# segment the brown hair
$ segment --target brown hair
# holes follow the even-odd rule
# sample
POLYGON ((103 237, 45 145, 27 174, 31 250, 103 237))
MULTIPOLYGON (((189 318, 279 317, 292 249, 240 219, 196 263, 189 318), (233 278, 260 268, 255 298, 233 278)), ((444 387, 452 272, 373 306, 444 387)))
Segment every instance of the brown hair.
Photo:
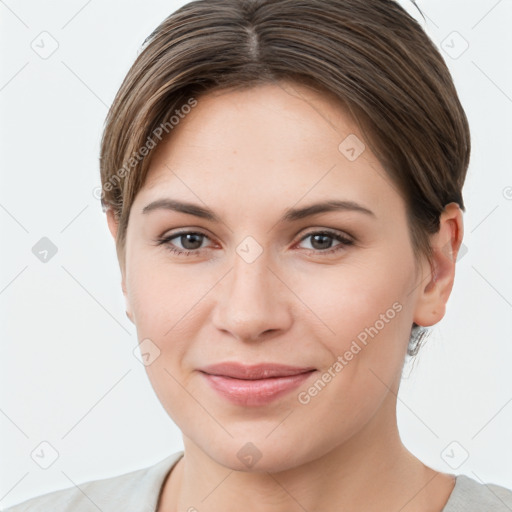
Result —
MULTIPOLYGON (((124 80, 109 111, 101 144, 100 168, 102 185, 101 199, 103 208, 112 208, 119 223, 116 248, 120 264, 124 267, 126 233, 131 206, 147 175, 152 150, 164 132, 172 135, 173 117, 179 121, 203 93, 219 89, 247 88, 258 84, 285 80, 303 84, 333 96, 346 106, 365 134, 365 141, 377 156, 406 203, 412 245, 416 256, 426 256, 432 264, 432 251, 428 237, 439 230, 439 217, 446 204, 454 201, 464 210, 462 190, 470 155, 470 136, 468 123, 448 69, 440 53, 415 19, 393 0, 196 0, 185 5, 166 18, 146 40, 141 51, 124 80)), ((409 346, 411 356, 420 347, 409 346)))

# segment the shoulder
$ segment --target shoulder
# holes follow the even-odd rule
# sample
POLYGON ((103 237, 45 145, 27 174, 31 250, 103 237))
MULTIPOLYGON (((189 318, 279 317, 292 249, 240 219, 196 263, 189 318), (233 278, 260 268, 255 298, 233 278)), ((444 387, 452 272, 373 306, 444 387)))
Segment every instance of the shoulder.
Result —
POLYGON ((465 475, 457 475, 455 486, 449 499, 442 512, 510 512, 512 509, 512 490, 496 484, 488 483, 481 483, 465 475))
POLYGON ((142 512, 154 510, 163 481, 170 470, 184 453, 180 451, 172 454, 151 466, 108 478, 80 483, 75 486, 34 497, 4 510, 4 512, 62 512, 85 512, 101 510, 107 512, 122 510, 128 512, 138 510, 142 512))

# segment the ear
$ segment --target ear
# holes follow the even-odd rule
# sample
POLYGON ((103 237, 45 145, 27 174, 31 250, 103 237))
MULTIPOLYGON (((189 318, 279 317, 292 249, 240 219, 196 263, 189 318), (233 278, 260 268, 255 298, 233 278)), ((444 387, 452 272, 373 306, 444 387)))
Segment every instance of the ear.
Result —
POLYGON ((414 322, 421 326, 430 326, 436 324, 444 317, 446 310, 446 305, 454 283, 456 261, 463 237, 463 226, 462 211, 457 203, 452 202, 446 205, 440 217, 440 227, 438 232, 431 236, 430 240, 433 251, 433 268, 427 268, 427 278, 423 275, 414 314, 414 322))
MULTIPOLYGON (((119 223, 115 216, 114 210, 111 208, 106 209, 107 217, 107 221, 109 229, 116 242, 119 223)), ((126 306, 126 314, 130 321, 134 324, 133 316, 129 304, 126 287, 126 277, 123 265, 120 264, 120 267, 122 276, 121 285, 123 294, 125 298, 126 306)))

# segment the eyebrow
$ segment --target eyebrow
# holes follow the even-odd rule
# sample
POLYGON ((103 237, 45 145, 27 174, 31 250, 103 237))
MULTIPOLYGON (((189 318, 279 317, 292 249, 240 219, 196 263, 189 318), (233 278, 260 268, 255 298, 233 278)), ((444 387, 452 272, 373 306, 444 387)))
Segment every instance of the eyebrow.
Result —
MULTIPOLYGON (((336 211, 353 211, 376 217, 375 213, 369 209, 353 201, 332 199, 320 202, 301 208, 291 208, 287 209, 279 222, 293 222, 311 216, 322 213, 336 211)), ((152 211, 163 209, 179 212, 206 219, 213 222, 221 222, 221 218, 211 210, 205 207, 192 203, 166 198, 153 201, 142 209, 142 214, 146 214, 152 211)))

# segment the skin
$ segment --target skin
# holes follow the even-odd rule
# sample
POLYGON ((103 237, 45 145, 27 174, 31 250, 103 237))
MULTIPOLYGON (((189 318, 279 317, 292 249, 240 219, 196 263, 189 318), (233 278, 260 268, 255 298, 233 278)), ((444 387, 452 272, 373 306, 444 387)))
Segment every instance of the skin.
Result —
MULTIPOLYGON (((152 385, 165 410, 182 431, 185 454, 165 481, 158 510, 237 511, 324 511, 347 510, 441 511, 454 486, 454 476, 434 471, 411 454, 400 441, 396 417, 396 399, 412 322, 426 327, 442 320, 454 280, 456 255, 463 237, 462 211, 455 203, 448 204, 440 218, 440 231, 431 237, 436 279, 426 259, 414 259, 404 201, 368 147, 352 162, 337 147, 350 133, 365 141, 355 122, 334 98, 294 83, 263 84, 245 91, 225 90, 207 94, 156 148, 146 182, 132 205, 122 270, 122 287, 129 317, 136 326, 139 342, 148 337, 161 353, 146 369, 152 385), (273 362, 318 369, 304 385, 267 405, 255 407, 236 406, 211 389, 197 368, 222 361, 273 362), (307 405, 298 402, 298 392, 309 388, 351 345, 356 336, 374 323, 397 302, 403 307, 307 405), (278 221, 287 208, 304 206, 326 199, 352 200, 375 212, 373 216, 353 211, 325 212, 290 223, 278 221), (211 208, 223 221, 215 222, 184 213, 161 209, 142 214, 142 208, 158 198, 172 198, 211 208), (248 235, 255 239, 263 251, 251 264, 235 251, 248 235), (327 228, 353 238, 354 245, 304 236, 327 228), (237 457, 237 452, 250 441, 262 455, 252 468, 237 457), (181 230, 204 234, 197 242, 178 237, 162 246, 154 242, 181 230), (172 254, 170 246, 197 252, 188 256, 172 254), (336 246, 342 250, 326 255, 325 251, 336 246)), ((118 227, 111 210, 107 215, 110 231, 115 239, 118 227)))

